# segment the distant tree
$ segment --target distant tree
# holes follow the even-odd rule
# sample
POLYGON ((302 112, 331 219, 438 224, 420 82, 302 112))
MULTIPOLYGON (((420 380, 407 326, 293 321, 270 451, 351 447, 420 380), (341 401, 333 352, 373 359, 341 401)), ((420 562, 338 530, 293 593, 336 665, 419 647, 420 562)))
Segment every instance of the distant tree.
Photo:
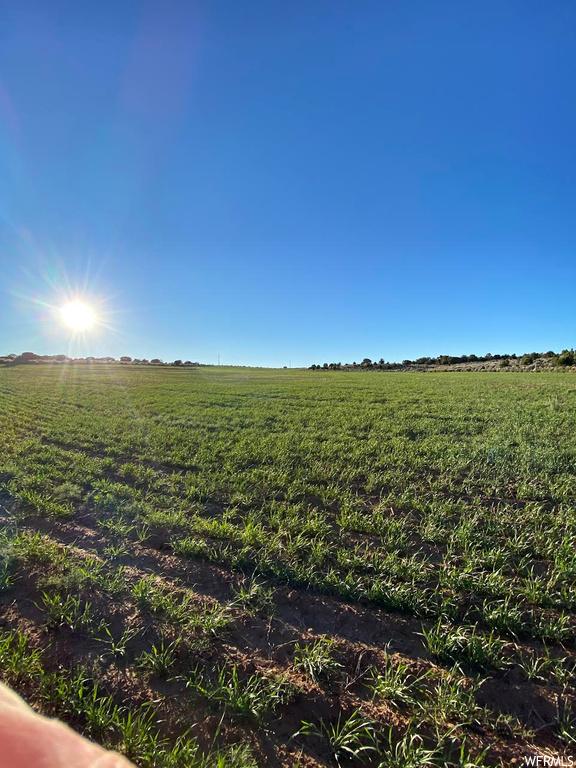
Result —
POLYGON ((510 361, 507 359, 502 359, 500 363, 500 367, 502 368, 511 366, 510 365, 510 361))
POLYGON ((162 364, 162 360, 157 358, 153 358, 155 359, 151 359, 150 362, 151 364, 156 365, 162 364))
POLYGON ((575 359, 574 349, 567 350, 565 349, 560 353, 556 359, 557 364, 564 366, 570 366, 574 365, 575 359))
POLYGON ((150 362, 146 359, 141 359, 140 363, 141 362, 143 364, 147 364, 150 362))
POLYGON ((132 358, 129 356, 121 356, 120 358, 120 362, 123 363, 130 363, 132 362, 132 358))
POLYGON ((35 353, 31 352, 24 352, 19 355, 14 357, 9 356, 11 364, 17 365, 20 364, 26 364, 37 363, 41 359, 39 355, 35 353))
POLYGON ((181 366, 183 365, 183 361, 180 359, 178 359, 174 361, 173 365, 177 366, 181 366))
POLYGON ((372 365, 372 363, 371 359, 367 358, 364 358, 361 364, 362 366, 366 366, 367 367, 372 365))

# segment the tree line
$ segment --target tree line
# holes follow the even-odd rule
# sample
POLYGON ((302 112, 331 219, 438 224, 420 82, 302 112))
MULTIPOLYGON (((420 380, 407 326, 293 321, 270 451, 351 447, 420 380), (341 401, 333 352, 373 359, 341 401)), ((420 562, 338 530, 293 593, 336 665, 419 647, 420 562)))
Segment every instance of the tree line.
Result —
POLYGON ((0 364, 8 365, 35 364, 113 364, 136 365, 151 365, 160 366, 164 365, 177 366, 198 366, 203 365, 199 362, 178 359, 171 362, 164 362, 161 358, 145 359, 133 358, 129 356, 122 356, 118 359, 109 356, 103 357, 95 357, 91 356, 76 358, 70 357, 64 354, 48 355, 41 355, 31 352, 24 352, 18 355, 12 353, 5 356, 0 356, 0 364))
POLYGON ((501 368, 509 367, 512 361, 517 364, 528 366, 533 364, 538 360, 545 360, 554 365, 565 366, 572 366, 576 364, 576 354, 574 349, 565 349, 560 352, 549 351, 545 352, 532 352, 521 355, 513 354, 488 354, 480 356, 474 354, 457 356, 449 355, 440 355, 436 357, 427 356, 414 359, 405 359, 401 362, 387 362, 382 358, 377 361, 373 361, 369 358, 365 358, 360 362, 345 363, 335 362, 310 365, 309 370, 352 370, 357 369, 366 370, 370 369, 383 370, 400 370, 404 368, 418 366, 443 366, 470 363, 484 363, 499 362, 501 368))

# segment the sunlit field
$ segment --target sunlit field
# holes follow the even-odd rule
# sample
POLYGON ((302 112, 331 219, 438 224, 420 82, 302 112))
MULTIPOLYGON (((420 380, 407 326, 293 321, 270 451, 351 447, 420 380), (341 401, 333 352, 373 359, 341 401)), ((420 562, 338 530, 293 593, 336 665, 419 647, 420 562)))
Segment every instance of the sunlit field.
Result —
POLYGON ((127 754, 138 766, 170 768, 348 765, 388 767, 506 765, 529 754, 576 754, 575 666, 576 588, 576 378, 569 374, 463 373, 357 373, 114 366, 25 366, 0 368, 0 675, 44 713, 59 716, 90 737, 127 754))

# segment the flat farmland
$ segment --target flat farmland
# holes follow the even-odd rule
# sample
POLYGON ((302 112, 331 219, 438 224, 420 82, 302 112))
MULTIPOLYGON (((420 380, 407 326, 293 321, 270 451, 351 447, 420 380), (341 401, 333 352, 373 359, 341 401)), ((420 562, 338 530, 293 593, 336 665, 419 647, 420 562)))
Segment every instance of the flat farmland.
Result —
POLYGON ((523 756, 576 754, 576 377, 555 373, 344 373, 212 368, 41 365, 0 368, 0 675, 42 712, 62 718, 84 734, 129 756, 140 768, 229 768, 348 765, 401 768, 521 764, 523 756))

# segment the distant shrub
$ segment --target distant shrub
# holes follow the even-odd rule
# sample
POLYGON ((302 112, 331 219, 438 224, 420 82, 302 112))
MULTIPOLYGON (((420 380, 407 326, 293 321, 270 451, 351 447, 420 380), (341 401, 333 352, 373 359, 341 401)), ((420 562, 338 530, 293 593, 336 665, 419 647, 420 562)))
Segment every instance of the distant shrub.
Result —
POLYGON ((502 361, 501 359, 500 366, 502 368, 509 367, 510 365, 510 361, 507 359, 503 359, 502 361))

